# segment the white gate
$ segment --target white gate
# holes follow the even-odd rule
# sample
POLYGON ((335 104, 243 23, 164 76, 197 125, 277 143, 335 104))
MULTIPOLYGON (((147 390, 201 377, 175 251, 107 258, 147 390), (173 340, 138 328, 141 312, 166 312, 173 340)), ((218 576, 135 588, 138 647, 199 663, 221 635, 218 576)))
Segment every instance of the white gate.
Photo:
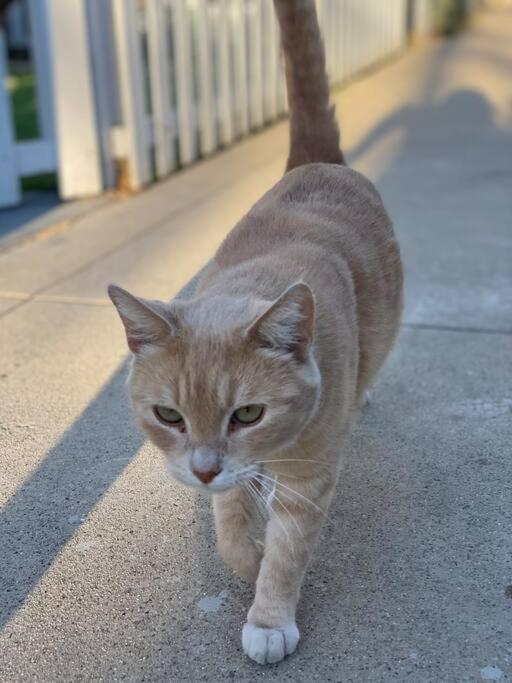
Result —
MULTIPOLYGON (((18 144, 14 139, 9 103, 2 86, 5 48, 0 41, 0 207, 20 201, 19 178, 37 172, 57 170, 61 197, 68 198, 91 195, 120 184, 134 191, 226 145, 286 113, 284 72, 279 51, 279 34, 271 0, 23 0, 29 3, 33 46, 38 83, 42 139, 18 144)), ((406 13, 408 0, 316 0, 325 43, 330 82, 336 84, 403 48, 407 40, 406 13)))

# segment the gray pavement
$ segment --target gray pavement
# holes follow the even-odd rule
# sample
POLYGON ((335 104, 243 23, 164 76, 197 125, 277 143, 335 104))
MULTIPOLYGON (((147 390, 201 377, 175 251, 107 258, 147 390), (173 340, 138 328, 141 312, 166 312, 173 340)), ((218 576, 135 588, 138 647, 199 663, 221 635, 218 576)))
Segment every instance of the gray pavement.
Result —
POLYGON ((280 124, 136 197, 107 205, 41 241, 31 241, 0 256, 0 681, 256 681, 512 681, 512 109, 512 13, 482 13, 470 31, 455 41, 424 44, 335 95, 350 162, 376 180, 395 222, 406 266, 406 306, 402 336, 356 429, 330 517, 306 581, 298 617, 303 639, 296 654, 278 666, 262 668, 243 658, 240 633, 252 590, 232 576, 216 555, 207 500, 166 478, 159 455, 136 433, 124 392, 126 347, 117 317, 105 296, 105 285, 112 280, 143 295, 169 297, 206 261, 229 228, 282 171, 287 141, 286 123, 280 124))
POLYGON ((58 195, 56 191, 35 191, 23 192, 23 203, 17 207, 0 209, 0 239, 33 221, 37 221, 46 216, 56 208, 60 203, 58 195))

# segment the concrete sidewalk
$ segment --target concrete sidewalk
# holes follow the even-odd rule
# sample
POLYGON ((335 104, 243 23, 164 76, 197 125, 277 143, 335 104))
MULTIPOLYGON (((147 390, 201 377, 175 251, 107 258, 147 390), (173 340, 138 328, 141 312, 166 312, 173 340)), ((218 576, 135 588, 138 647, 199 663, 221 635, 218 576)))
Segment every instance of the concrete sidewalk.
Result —
POLYGON ((404 330, 397 348, 357 428, 333 509, 306 582, 298 617, 303 639, 296 654, 276 667, 260 668, 241 653, 240 629, 251 600, 251 589, 235 579, 217 558, 207 500, 165 478, 159 455, 136 434, 124 392, 126 346, 117 316, 105 297, 105 285, 112 280, 142 295, 169 298, 206 261, 234 222, 281 175, 287 147, 287 125, 282 123, 132 199, 106 206, 45 240, 34 241, 0 255, 0 535, 0 681, 255 681, 450 681, 512 680, 512 111, 512 13, 483 13, 469 32, 456 40, 423 45, 335 96, 350 162, 375 180, 395 221, 407 272, 404 330))

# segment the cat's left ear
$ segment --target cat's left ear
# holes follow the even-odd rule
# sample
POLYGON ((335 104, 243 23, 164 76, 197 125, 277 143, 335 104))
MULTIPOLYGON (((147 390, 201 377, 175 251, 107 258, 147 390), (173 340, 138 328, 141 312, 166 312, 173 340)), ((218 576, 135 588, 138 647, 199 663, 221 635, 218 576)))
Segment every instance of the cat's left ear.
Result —
POLYGON ((247 333, 259 346, 287 354, 292 354, 297 360, 305 361, 314 336, 315 308, 314 296, 309 286, 304 283, 300 282, 291 286, 250 326, 247 333))
POLYGON ((111 284, 108 288, 108 293, 117 310, 125 328, 128 346, 134 354, 138 353, 146 346, 155 345, 160 346, 164 345, 177 335, 177 321, 168 304, 155 300, 149 300, 137 297, 118 286, 111 284))

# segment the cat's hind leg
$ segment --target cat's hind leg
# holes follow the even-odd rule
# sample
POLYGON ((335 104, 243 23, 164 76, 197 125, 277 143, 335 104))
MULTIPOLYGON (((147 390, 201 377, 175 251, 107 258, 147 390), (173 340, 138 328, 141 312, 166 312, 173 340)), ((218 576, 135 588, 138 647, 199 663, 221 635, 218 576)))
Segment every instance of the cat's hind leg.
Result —
POLYGON ((259 571, 263 550, 263 543, 258 541, 257 534, 256 516, 257 510, 253 500, 246 490, 238 487, 225 493, 213 495, 213 504, 218 550, 225 563, 229 566, 242 578, 251 582, 255 582, 259 571))

